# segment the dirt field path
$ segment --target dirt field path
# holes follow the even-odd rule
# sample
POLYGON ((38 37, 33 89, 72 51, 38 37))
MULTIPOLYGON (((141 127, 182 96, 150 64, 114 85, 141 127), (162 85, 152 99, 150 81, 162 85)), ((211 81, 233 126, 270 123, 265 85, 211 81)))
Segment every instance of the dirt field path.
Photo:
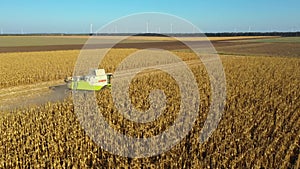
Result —
POLYGON ((10 110, 25 107, 27 107, 31 105, 43 104, 43 103, 55 101, 60 100, 64 98, 65 94, 63 90, 53 91, 48 88, 51 86, 60 85, 64 84, 63 80, 59 80, 55 81, 45 82, 33 84, 20 86, 16 86, 7 88, 0 89, 0 110, 10 110))

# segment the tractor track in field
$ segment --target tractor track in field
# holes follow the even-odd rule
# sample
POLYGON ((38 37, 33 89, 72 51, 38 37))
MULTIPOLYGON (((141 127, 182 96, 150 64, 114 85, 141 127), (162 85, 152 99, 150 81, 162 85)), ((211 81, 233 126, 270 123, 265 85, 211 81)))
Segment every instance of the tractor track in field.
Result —
POLYGON ((63 80, 55 80, 57 81, 43 82, 33 84, 18 86, 11 87, 0 89, 0 111, 11 110, 30 106, 31 105, 38 105, 43 104, 47 102, 53 102, 57 101, 62 100, 64 99, 65 95, 62 91, 58 92, 54 92, 49 89, 49 86, 56 85, 62 85, 63 80))
MULTIPOLYGON (((18 86, 4 88, 0 89, 0 111, 10 110, 27 107, 35 105, 40 105, 44 104, 48 102, 55 102, 64 100, 70 93, 70 91, 65 83, 63 79, 59 80, 45 82, 42 82, 33 84, 18 86), (52 87, 54 89, 49 89, 52 87)), ((125 71, 118 72, 118 76, 114 78, 122 79, 128 77, 130 77, 136 73, 136 69, 123 70, 125 71)), ((170 64, 165 64, 154 67, 157 68, 161 68, 174 69, 179 65, 176 63, 172 63, 170 64)), ((184 62, 190 67, 203 63, 199 60, 189 60, 184 62)), ((141 75, 157 71, 158 70, 147 70, 138 75, 141 75)), ((216 61, 213 59, 205 59, 204 62, 211 62, 216 61)))

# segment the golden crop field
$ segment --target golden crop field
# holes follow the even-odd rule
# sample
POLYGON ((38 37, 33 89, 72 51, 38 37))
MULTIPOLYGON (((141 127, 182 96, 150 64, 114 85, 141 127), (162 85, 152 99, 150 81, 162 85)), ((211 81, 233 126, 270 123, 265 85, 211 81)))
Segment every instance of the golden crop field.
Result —
MULTIPOLYGON (((227 95, 225 109, 218 127, 207 141, 202 144, 198 142, 199 133, 207 116, 211 102, 208 76, 202 64, 193 61, 195 57, 191 52, 176 52, 185 62, 193 62, 189 66, 195 76, 199 89, 200 99, 199 114, 193 128, 188 135, 169 151, 153 157, 141 158, 130 158, 114 155, 102 149, 84 131, 78 120, 79 116, 74 111, 74 105, 70 96, 63 101, 49 103, 17 110, 0 111, 0 168, 184 168, 300 168, 299 146, 300 136, 300 58, 295 58, 242 56, 226 55, 221 56, 226 78, 227 95)), ((160 71, 156 71, 145 74, 141 73, 132 80, 129 91, 132 104, 140 110, 146 110, 150 107, 147 99, 151 89, 163 89, 167 99, 167 106, 162 116, 155 121, 143 124, 136 124, 124 118, 114 106, 110 88, 96 92, 98 108, 110 125, 117 131, 131 136, 144 137, 154 136, 167 129, 176 117, 180 104, 180 95, 178 86, 169 75, 160 71)), ((79 52, 78 50, 72 51, 38 52, 16 53, 0 53, 0 88, 6 88, 28 84, 58 80, 71 75, 79 52)), ((119 62, 137 49, 113 49, 100 65, 109 72, 113 72, 119 62)))
POLYGON ((71 76, 73 71, 74 67, 79 51, 58 51, 54 52, 38 52, 4 53, 0 53, 0 61, 1 65, 0 70, 0 88, 29 84, 40 82, 51 81, 56 80, 63 79, 67 76, 71 76))

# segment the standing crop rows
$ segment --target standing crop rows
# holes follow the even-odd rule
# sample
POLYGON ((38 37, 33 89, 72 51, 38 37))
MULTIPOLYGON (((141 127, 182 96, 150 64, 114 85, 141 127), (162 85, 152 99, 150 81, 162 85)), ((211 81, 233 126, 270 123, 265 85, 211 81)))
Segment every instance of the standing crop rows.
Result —
MULTIPOLYGON (((209 83, 204 66, 195 64, 190 66, 196 78, 201 98, 199 115, 191 132, 178 144, 169 151, 154 157, 134 159, 117 156, 103 150, 87 136, 78 121, 78 117, 74 112, 74 106, 70 97, 63 102, 53 103, 10 112, 2 112, 0 118, 0 168, 22 168, 26 166, 39 168, 43 167, 52 168, 95 168, 99 167, 116 168, 180 168, 184 167, 193 168, 299 168, 299 154, 300 92, 300 58, 245 57, 223 56, 221 57, 226 75, 227 87, 227 99, 224 113, 218 127, 208 141, 202 144, 198 142, 199 133, 207 116, 208 108, 211 101, 209 87, 209 83)), ((114 106, 110 90, 106 89, 96 93, 98 100, 99 109, 110 125, 116 130, 127 135, 139 137, 149 137, 156 135, 165 130, 170 126, 176 117, 179 106, 180 97, 178 87, 172 78, 161 72, 153 72, 149 74, 141 74, 133 79, 129 91, 132 104, 140 110, 146 110, 150 107, 147 98, 149 91, 156 89, 163 89, 167 98, 167 107, 162 116, 154 122, 142 124, 136 124, 125 119, 114 106)), ((125 53, 134 49, 114 50, 111 56, 116 56, 120 51, 119 58, 125 57, 125 53)), ((74 64, 73 57, 69 58, 67 52, 65 57, 60 58, 62 63, 74 64)), ((116 67, 109 67, 108 62, 104 60, 101 65, 112 72, 116 67)), ((186 60, 192 60, 193 56, 186 52, 181 55, 186 60)), ((57 72, 52 72, 52 80, 59 76, 57 72)), ((61 76, 71 73, 71 65, 70 67, 61 76)), ((117 63, 122 59, 115 59, 112 63, 117 63)), ((19 77, 25 77, 29 75, 25 73, 19 77)), ((18 81, 19 85, 27 82, 18 81)), ((34 75, 40 73, 32 70, 34 75)), ((49 64, 55 67, 59 65, 49 64)), ((7 84, 13 84, 12 80, 7 84)))

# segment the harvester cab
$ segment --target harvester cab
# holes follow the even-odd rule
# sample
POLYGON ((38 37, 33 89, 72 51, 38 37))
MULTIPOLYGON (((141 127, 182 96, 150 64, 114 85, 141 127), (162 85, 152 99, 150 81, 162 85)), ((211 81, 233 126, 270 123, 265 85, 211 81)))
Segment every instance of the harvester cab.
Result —
POLYGON ((65 83, 66 82, 69 89, 74 90, 83 90, 98 91, 105 87, 111 87, 111 85, 112 73, 105 73, 105 70, 103 69, 94 69, 90 71, 88 75, 83 76, 79 76, 69 77, 65 79, 65 83))

